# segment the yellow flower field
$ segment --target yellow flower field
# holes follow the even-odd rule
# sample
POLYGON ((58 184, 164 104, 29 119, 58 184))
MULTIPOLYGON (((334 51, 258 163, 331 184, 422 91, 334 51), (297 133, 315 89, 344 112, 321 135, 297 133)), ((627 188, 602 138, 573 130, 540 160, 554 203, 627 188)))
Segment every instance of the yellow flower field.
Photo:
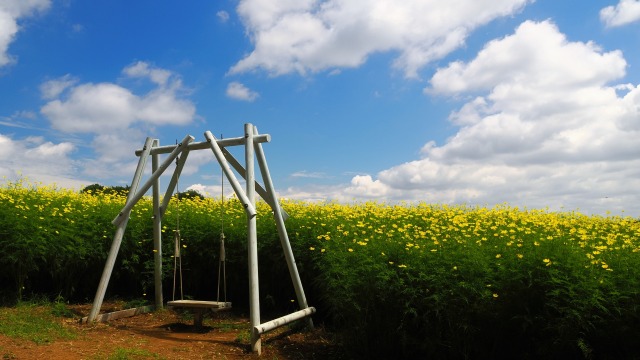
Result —
MULTIPOLYGON (((309 302, 320 310, 317 316, 339 330, 348 346, 381 354, 401 353, 406 357, 496 357, 521 349, 534 358, 558 353, 572 358, 615 350, 625 355, 640 333, 640 222, 635 218, 614 216, 588 216, 575 212, 553 213, 546 210, 516 208, 503 205, 490 208, 417 203, 390 204, 370 202, 349 204, 282 201, 282 207, 291 215, 286 224, 309 302)), ((92 299, 113 235, 111 221, 124 205, 125 197, 117 194, 77 192, 19 182, 0 187, 0 263, 6 271, 0 274, 2 299, 40 295, 83 301, 92 299)), ((174 230, 180 229, 188 292, 194 297, 212 297, 218 252, 217 243, 223 225, 226 238, 230 296, 240 306, 247 301, 246 216, 237 200, 197 199, 172 200, 162 222, 165 292, 170 288, 174 230)), ((133 210, 110 287, 110 296, 149 298, 153 287, 152 204, 146 197, 133 210)), ((262 300, 274 309, 291 306, 292 290, 283 258, 270 208, 263 201, 258 204, 259 262, 262 300)))

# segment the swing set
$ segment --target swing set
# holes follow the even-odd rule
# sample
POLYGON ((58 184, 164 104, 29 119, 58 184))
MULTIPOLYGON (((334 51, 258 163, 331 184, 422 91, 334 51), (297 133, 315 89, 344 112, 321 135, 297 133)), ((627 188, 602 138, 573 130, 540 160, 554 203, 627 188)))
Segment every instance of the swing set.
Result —
MULTIPOLYGON (((261 354, 261 335, 272 330, 297 320, 304 319, 308 328, 314 328, 310 316, 315 313, 315 308, 308 306, 289 240, 285 224, 288 214, 281 208, 276 195, 262 147, 262 143, 271 141, 269 134, 259 134, 256 127, 251 124, 244 124, 244 137, 217 139, 208 130, 204 134, 206 142, 193 142, 194 137, 187 135, 179 144, 160 147, 158 139, 147 138, 142 149, 135 152, 140 157, 125 205, 112 223, 117 227, 90 313, 85 319, 88 322, 111 319, 107 314, 99 314, 122 240, 133 207, 151 188, 153 193, 154 265, 155 309, 163 309, 162 272, 162 246, 161 225, 164 214, 178 184, 178 180, 190 151, 211 149, 225 176, 231 185, 236 195, 243 205, 247 218, 247 237, 251 339, 251 351, 261 354), (259 284, 257 246, 256 207, 256 192, 272 209, 280 241, 296 295, 300 310, 264 323, 260 323, 259 284), (159 178, 168 168, 176 159, 176 167, 161 202, 159 178), (225 148, 239 145, 245 147, 245 167, 225 148), (146 182, 140 186, 141 180, 148 158, 152 159, 152 174, 146 182), (255 166, 256 158, 259 167, 264 187, 257 182, 255 176, 255 166), (231 167, 246 181, 246 189, 242 188, 231 167), (161 164, 159 159, 160 154, 169 154, 161 164)), ((174 279, 173 300, 166 303, 170 307, 187 309, 194 312, 194 325, 201 326, 203 312, 227 310, 231 308, 231 303, 226 300, 226 286, 224 232, 220 234, 220 253, 217 300, 211 301, 183 300, 182 287, 179 221, 174 236, 175 249, 174 260, 174 279), (176 267, 180 278, 180 300, 175 300, 176 284, 176 267), (220 302, 221 273, 223 284, 223 298, 220 302)), ((139 313, 138 309, 123 310, 130 316, 139 313)))
MULTIPOLYGON (((167 302, 168 307, 173 308, 181 308, 192 311, 194 315, 194 326, 198 329, 202 328, 203 316, 208 311, 216 313, 216 312, 231 309, 231 302, 227 302, 226 283, 226 259, 224 227, 224 174, 222 174, 221 185, 221 206, 220 217, 221 225, 217 290, 217 294, 216 301, 192 300, 184 300, 182 268, 182 255, 181 257, 182 241, 180 231, 180 214, 179 197, 178 199, 176 223, 176 228, 174 231, 174 255, 173 280, 172 301, 167 302), (220 301, 220 291, 221 283, 223 286, 223 301, 220 301), (180 295, 180 299, 176 301, 176 291, 179 287, 180 295)), ((176 183, 176 194, 180 194, 178 180, 176 183)), ((178 166, 178 158, 175 165, 178 166)))

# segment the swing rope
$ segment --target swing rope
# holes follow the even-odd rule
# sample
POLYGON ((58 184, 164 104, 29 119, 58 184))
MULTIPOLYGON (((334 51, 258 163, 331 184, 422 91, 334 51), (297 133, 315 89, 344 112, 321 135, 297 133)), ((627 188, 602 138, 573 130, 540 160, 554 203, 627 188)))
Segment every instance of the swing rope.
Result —
MULTIPOLYGON (((182 273, 181 250, 180 220, 180 210, 179 187, 179 175, 176 181, 176 201, 177 203, 176 208, 177 212, 176 221, 176 228, 174 231, 174 266, 173 287, 172 300, 176 301, 175 300, 176 288, 176 271, 179 270, 179 280, 180 300, 183 300, 183 280, 182 273)), ((176 160, 176 166, 178 166, 179 156, 176 160)))
MULTIPOLYGON (((180 215, 179 178, 179 173, 176 179, 176 228, 174 231, 174 256, 173 285, 172 300, 176 301, 176 291, 179 286, 180 300, 184 300, 183 285, 183 276, 182 269, 181 252, 180 215), (179 283, 176 282, 179 277, 179 283)), ((222 283, 223 289, 223 302, 227 303, 226 261, 224 225, 225 206, 224 195, 224 172, 221 175, 221 208, 220 212, 221 226, 220 240, 218 277, 217 288, 217 297, 216 301, 220 303, 220 289, 222 283)), ((179 166, 180 157, 176 158, 176 166, 179 166)))

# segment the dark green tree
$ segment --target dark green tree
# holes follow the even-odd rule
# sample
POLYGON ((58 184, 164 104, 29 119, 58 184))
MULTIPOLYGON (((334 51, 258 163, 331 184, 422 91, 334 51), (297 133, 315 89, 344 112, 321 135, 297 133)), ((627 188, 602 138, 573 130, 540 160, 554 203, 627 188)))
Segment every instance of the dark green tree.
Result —
POLYGON ((129 193, 130 189, 130 186, 104 186, 96 183, 86 186, 79 192, 84 193, 88 193, 93 195, 102 194, 109 194, 107 195, 115 194, 126 197, 129 193))
POLYGON ((191 199, 198 198, 203 201, 205 197, 197 191, 192 189, 184 192, 179 192, 178 194, 178 198, 179 200, 186 199, 191 199))

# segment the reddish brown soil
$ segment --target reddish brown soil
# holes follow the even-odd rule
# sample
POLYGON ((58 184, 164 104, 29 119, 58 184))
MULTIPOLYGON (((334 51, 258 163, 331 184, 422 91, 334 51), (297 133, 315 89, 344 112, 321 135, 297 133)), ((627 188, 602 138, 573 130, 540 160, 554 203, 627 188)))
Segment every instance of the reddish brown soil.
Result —
MULTIPOLYGON (((332 336, 320 328, 310 331, 292 331, 285 328, 262 335, 262 352, 261 357, 249 351, 249 319, 230 312, 216 314, 214 318, 206 317, 202 329, 195 329, 193 322, 182 314, 167 310, 162 310, 151 313, 100 323, 81 325, 77 319, 61 319, 65 326, 71 329, 76 335, 73 340, 61 339, 44 344, 37 344, 29 340, 15 339, 0 334, 0 354, 3 359, 109 359, 124 354, 126 359, 339 359, 343 357, 332 336)), ((89 311, 90 305, 71 307, 78 313, 86 315, 89 311)), ((103 312, 108 309, 109 305, 103 305, 103 312)))

